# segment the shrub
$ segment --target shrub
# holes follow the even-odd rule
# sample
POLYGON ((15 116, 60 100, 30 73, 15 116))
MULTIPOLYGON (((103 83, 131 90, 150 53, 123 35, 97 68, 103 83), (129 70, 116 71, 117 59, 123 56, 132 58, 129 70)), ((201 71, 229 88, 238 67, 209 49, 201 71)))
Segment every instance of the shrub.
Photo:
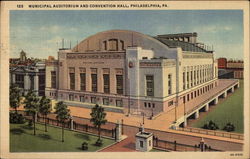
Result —
POLYGON ((212 130, 216 130, 220 128, 216 125, 218 124, 216 124, 212 121, 210 120, 208 123, 204 124, 205 125, 201 128, 212 130))
POLYGON ((88 143, 87 142, 83 142, 82 145, 82 150, 88 150, 88 143))
POLYGON ((98 139, 95 144, 97 146, 102 146, 103 145, 103 141, 102 140, 98 138, 98 139))
POLYGON ((23 115, 21 114, 19 114, 15 112, 10 112, 10 116, 9 117, 10 123, 21 124, 25 123, 25 119, 23 115))
POLYGON ((227 123, 225 127, 222 129, 228 132, 234 131, 235 130, 235 126, 231 123, 229 123, 231 122, 227 123))

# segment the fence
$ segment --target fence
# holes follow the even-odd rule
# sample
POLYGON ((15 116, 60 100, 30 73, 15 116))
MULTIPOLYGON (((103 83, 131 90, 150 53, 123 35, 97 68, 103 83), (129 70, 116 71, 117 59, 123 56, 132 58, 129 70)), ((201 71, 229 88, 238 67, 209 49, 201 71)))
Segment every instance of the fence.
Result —
MULTIPOLYGON (((200 144, 196 145, 189 145, 177 143, 176 141, 172 142, 158 139, 158 137, 154 136, 153 137, 153 146, 156 148, 167 150, 176 151, 201 151, 200 144)), ((204 146, 204 151, 219 151, 215 149, 213 149, 209 146, 206 144, 204 146)))
POLYGON ((187 127, 183 128, 179 127, 178 130, 183 131, 196 133, 210 135, 223 137, 235 139, 243 140, 244 138, 243 134, 239 134, 235 133, 226 132, 211 130, 196 128, 191 127, 187 127))
MULTIPOLYGON (((91 125, 85 124, 81 124, 73 121, 73 130, 76 130, 90 133, 98 135, 98 128, 95 127, 91 125)), ((115 130, 115 128, 111 129, 100 128, 102 129, 100 129, 101 133, 100 131, 101 136, 109 137, 112 138, 116 138, 115 133, 116 135, 115 130)), ((47 124, 53 125, 56 126, 62 127, 62 123, 55 119, 49 118, 46 119, 47 124)), ((64 127, 70 129, 71 127, 71 121, 67 121, 64 125, 64 127)), ((38 122, 44 123, 45 119, 42 117, 38 116, 37 119, 38 122)))

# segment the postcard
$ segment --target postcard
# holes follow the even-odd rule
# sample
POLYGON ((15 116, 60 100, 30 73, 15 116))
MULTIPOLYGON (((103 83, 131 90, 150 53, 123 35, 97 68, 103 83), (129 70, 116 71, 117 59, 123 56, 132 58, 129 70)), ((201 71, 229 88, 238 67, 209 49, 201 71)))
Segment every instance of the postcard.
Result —
POLYGON ((2 1, 1 5, 1 94, 1 158, 151 158, 155 157, 162 158, 249 158, 249 2, 217 1, 96 1, 2 1))

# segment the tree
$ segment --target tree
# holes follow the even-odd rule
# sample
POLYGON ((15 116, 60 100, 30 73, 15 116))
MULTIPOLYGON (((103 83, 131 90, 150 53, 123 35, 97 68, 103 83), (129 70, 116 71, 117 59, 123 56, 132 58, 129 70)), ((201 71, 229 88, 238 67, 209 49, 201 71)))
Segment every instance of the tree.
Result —
POLYGON ((235 126, 231 123, 229 123, 231 122, 227 123, 225 127, 222 129, 228 132, 234 131, 235 130, 235 126))
POLYGON ((67 121, 70 117, 70 111, 71 110, 67 109, 67 105, 63 103, 65 102, 61 101, 57 103, 55 107, 55 111, 56 109, 55 113, 57 114, 56 117, 58 121, 62 124, 62 142, 64 142, 64 127, 65 121, 67 121))
POLYGON ((105 111, 104 113, 104 108, 100 106, 97 104, 96 103, 95 107, 92 108, 92 111, 90 115, 91 115, 91 120, 90 120, 93 124, 94 126, 98 128, 98 132, 99 138, 98 140, 100 140, 101 136, 100 134, 101 130, 101 125, 106 124, 107 120, 105 119, 106 115, 105 111))
POLYGON ((51 100, 48 98, 45 97, 47 96, 43 96, 40 101, 39 108, 39 114, 40 112, 43 116, 45 125, 45 132, 47 132, 47 116, 51 111, 51 100))
POLYGON ((36 135, 36 130, 35 125, 36 121, 36 117, 39 110, 39 97, 32 91, 30 91, 26 94, 24 102, 25 106, 24 107, 27 113, 28 111, 28 114, 31 114, 33 122, 34 128, 34 135, 36 135))
POLYGON ((17 113, 17 109, 20 105, 21 101, 21 89, 17 86, 13 84, 10 86, 10 97, 9 95, 10 107, 14 109, 15 109, 16 115, 17 113))

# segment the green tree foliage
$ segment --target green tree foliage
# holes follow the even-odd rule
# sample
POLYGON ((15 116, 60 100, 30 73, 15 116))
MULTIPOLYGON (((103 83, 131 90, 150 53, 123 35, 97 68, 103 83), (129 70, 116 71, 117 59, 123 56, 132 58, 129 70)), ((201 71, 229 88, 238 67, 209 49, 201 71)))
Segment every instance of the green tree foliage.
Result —
POLYGON ((64 125, 66 121, 70 118, 70 110, 68 109, 66 104, 61 101, 57 103, 55 107, 55 111, 56 109, 55 113, 57 114, 56 117, 58 121, 62 124, 62 142, 64 142, 64 125))
POLYGON ((217 124, 210 120, 208 123, 204 124, 203 128, 206 129, 212 130, 216 130, 220 128, 217 126, 217 124))
POLYGON ((28 112, 28 114, 32 116, 32 119, 34 127, 34 135, 36 135, 36 130, 35 125, 36 121, 36 117, 39 110, 39 97, 32 91, 30 91, 26 94, 24 102, 25 106, 24 107, 26 112, 28 112))
POLYGON ((227 123, 225 127, 222 129, 228 132, 236 131, 235 130, 235 126, 233 124, 229 122, 230 123, 227 123))
POLYGON ((10 93, 9 97, 10 105, 11 108, 15 109, 16 114, 17 113, 17 109, 20 105, 21 101, 21 90, 18 86, 14 85, 11 85, 10 88, 10 93))
POLYGON ((51 111, 51 101, 48 97, 47 99, 46 96, 43 96, 40 101, 39 110, 39 114, 40 112, 43 116, 45 125, 45 132, 47 132, 47 116, 51 111))
POLYGON ((100 140, 101 136, 100 134, 101 132, 101 125, 106 124, 107 120, 105 119, 106 115, 105 111, 104 113, 104 108, 100 106, 97 104, 96 103, 95 107, 92 108, 92 111, 90 115, 91 115, 91 120, 90 120, 93 124, 94 126, 98 128, 98 132, 99 138, 98 140, 100 140))

